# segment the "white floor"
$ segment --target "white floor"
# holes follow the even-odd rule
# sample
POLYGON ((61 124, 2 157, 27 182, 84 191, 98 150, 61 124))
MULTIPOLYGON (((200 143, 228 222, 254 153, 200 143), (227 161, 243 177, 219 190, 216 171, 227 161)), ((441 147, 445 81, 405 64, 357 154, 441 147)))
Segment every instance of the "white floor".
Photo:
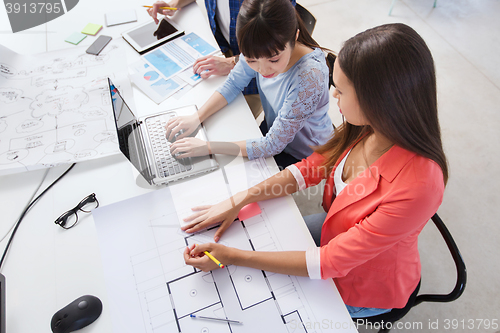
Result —
MULTIPOLYGON (((368 28, 385 23, 400 22, 410 25, 424 38, 433 54, 437 73, 440 120, 445 151, 449 162, 450 176, 443 203, 438 212, 447 225, 463 255, 468 271, 468 282, 463 296, 452 303, 424 303, 412 309, 402 321, 406 328, 390 330, 393 332, 500 332, 500 300, 498 296, 500 289, 500 263, 498 259, 500 227, 498 212, 500 201, 500 159, 499 155, 500 135, 500 0, 438 0, 436 8, 432 8, 434 0, 397 0, 391 16, 387 16, 392 0, 298 0, 318 19, 313 36, 321 45, 338 51, 345 40, 368 28)), ((421 292, 448 293, 455 284, 455 272, 453 263, 441 238, 434 225, 430 222, 420 237, 420 246, 423 269, 421 292)), ((302 194, 294 196, 304 215, 318 211, 319 195, 302 194)), ((339 125, 341 121, 335 99, 331 99, 330 112, 333 122, 339 125)))

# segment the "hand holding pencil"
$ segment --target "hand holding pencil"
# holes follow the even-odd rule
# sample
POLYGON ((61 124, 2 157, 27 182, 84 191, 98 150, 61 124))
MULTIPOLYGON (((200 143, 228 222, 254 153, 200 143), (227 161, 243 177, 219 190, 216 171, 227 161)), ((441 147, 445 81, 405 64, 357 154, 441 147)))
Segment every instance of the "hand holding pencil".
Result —
POLYGON ((207 251, 203 251, 204 254, 206 255, 215 263, 221 268, 222 268, 226 267, 221 263, 213 256, 207 251))
POLYGON ((181 9, 162 1, 156 1, 152 6, 144 5, 147 9, 148 14, 152 17, 156 24, 159 24, 158 13, 165 15, 171 16, 175 14, 176 10, 177 11, 181 9))
POLYGON ((186 248, 184 255, 185 263, 201 270, 205 272, 218 268, 216 267, 223 268, 226 266, 217 259, 223 253, 219 250, 228 249, 224 245, 208 243, 200 245, 196 244, 186 248))
MULTIPOLYGON (((175 11, 179 9, 178 8, 172 7, 159 7, 159 9, 167 10, 171 10, 175 11)), ((143 5, 144 8, 153 8, 153 6, 143 5)))

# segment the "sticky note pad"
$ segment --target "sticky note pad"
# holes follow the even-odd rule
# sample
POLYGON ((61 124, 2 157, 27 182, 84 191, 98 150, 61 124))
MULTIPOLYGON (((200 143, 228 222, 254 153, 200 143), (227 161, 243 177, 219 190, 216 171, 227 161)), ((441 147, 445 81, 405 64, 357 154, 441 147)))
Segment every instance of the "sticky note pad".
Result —
POLYGON ((90 23, 86 25, 86 26, 81 32, 84 34, 91 35, 95 35, 99 32, 102 27, 102 25, 91 23, 90 23))
POLYGON ((80 43, 81 41, 87 37, 88 36, 79 32, 75 32, 65 39, 66 42, 71 43, 76 45, 80 43))
POLYGON ((257 215, 261 213, 261 210, 258 204, 259 203, 250 203, 242 208, 239 213, 238 216, 239 220, 242 221, 257 215))

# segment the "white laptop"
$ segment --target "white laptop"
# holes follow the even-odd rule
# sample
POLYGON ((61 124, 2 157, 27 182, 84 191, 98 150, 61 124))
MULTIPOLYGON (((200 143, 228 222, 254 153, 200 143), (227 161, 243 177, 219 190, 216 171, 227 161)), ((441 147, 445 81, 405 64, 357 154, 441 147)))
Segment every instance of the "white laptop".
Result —
MULTIPOLYGON (((120 150, 129 160, 147 181, 150 185, 159 185, 207 172, 212 171, 218 168, 218 164, 212 155, 200 157, 176 158, 170 154, 170 142, 166 139, 165 126, 168 120, 175 116, 192 114, 198 110, 195 105, 167 111, 145 117, 137 118, 126 104, 115 85, 108 78, 110 93, 120 150)), ((196 138, 207 141, 205 130, 201 124, 196 134, 196 138)))

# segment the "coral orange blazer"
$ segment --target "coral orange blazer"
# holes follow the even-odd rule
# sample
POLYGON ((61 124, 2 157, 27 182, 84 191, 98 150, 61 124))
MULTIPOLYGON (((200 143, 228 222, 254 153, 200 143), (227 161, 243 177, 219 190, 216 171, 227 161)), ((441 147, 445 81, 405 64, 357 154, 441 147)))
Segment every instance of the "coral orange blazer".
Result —
MULTIPOLYGON (((352 306, 382 308, 403 308, 419 282, 421 271, 417 242, 419 233, 441 204, 445 185, 441 168, 433 161, 397 146, 394 146, 373 164, 346 186, 340 194, 336 197, 333 176, 335 168, 349 150, 343 154, 326 180, 323 203, 327 216, 322 228, 320 258, 322 278, 333 278, 345 303, 352 306)), ((309 157, 295 164, 301 172, 307 186, 317 185, 322 179, 323 173, 319 171, 324 160, 322 155, 314 153, 309 157)))

